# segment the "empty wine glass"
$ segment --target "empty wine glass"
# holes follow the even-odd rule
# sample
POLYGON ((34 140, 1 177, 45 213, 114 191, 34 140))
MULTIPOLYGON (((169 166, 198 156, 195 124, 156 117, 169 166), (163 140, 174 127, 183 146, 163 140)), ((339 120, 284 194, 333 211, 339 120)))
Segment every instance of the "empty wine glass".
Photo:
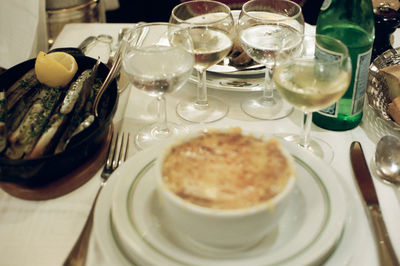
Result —
POLYGON ((194 45, 195 64, 194 67, 198 74, 198 91, 196 100, 182 101, 178 104, 176 110, 178 115, 184 119, 191 122, 212 122, 223 118, 228 112, 228 105, 222 101, 216 98, 207 95, 206 74, 206 70, 213 65, 225 58, 232 48, 234 35, 234 21, 229 7, 222 3, 214 1, 204 0, 196 0, 182 3, 176 6, 172 11, 170 19, 170 23, 179 24, 189 29, 194 45))
POLYGON ((304 35, 300 51, 296 53, 288 53, 282 49, 278 54, 276 68, 273 75, 273 80, 280 94, 289 102, 304 113, 302 135, 292 135, 284 136, 285 139, 296 143, 301 147, 310 151, 320 157, 329 163, 333 158, 333 149, 329 144, 320 139, 310 139, 310 134, 312 118, 312 112, 322 109, 329 106, 341 98, 346 91, 349 85, 351 77, 351 63, 347 47, 340 41, 331 37, 317 34, 318 35, 304 35))
POLYGON ((244 4, 239 16, 238 27, 238 38, 243 49, 253 60, 266 66, 265 81, 264 89, 262 93, 259 92, 251 95, 241 103, 241 107, 244 112, 249 115, 256 118, 270 120, 279 119, 287 116, 292 112, 293 107, 282 99, 275 89, 271 80, 274 69, 276 53, 281 50, 289 51, 298 49, 301 42, 301 37, 304 32, 304 21, 300 6, 292 1, 284 0, 253 0, 244 4))
POLYGON ((167 121, 165 93, 170 93, 177 90, 183 86, 190 76, 194 65, 193 44, 187 30, 177 25, 166 23, 149 23, 140 25, 133 29, 128 36, 126 47, 123 56, 123 67, 130 83, 138 89, 144 90, 148 94, 157 98, 158 106, 158 120, 155 124, 142 128, 136 136, 135 141, 138 148, 143 149, 152 145, 156 142, 170 137, 186 129, 181 126, 167 121))

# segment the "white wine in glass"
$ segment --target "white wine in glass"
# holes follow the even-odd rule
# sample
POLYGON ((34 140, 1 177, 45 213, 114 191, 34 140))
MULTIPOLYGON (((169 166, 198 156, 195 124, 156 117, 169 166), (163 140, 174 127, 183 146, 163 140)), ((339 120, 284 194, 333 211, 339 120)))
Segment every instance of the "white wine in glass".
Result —
POLYGON ((129 81, 136 88, 144 91, 148 94, 157 98, 158 106, 158 120, 155 124, 142 128, 136 136, 135 142, 138 149, 144 149, 160 141, 185 131, 184 127, 167 121, 165 93, 170 93, 175 91, 183 86, 190 76, 192 71, 194 62, 193 49, 193 44, 187 30, 177 25, 166 23, 150 23, 137 26, 132 30, 127 41, 127 47, 124 52, 123 57, 123 66, 129 81))
POLYGON ((261 119, 271 120, 283 118, 292 112, 293 107, 281 98, 275 89, 271 80, 274 69, 276 56, 277 52, 282 50, 290 53, 299 48, 301 43, 301 37, 304 32, 304 20, 301 11, 301 7, 297 4, 291 1, 285 0, 253 0, 244 4, 239 16, 238 27, 238 39, 243 49, 253 60, 266 66, 265 81, 264 89, 262 93, 254 93, 242 101, 241 107, 244 112, 250 116, 261 119))
POLYGON ((194 68, 197 72, 198 76, 198 81, 197 98, 193 100, 182 101, 177 105, 176 110, 178 115, 185 120, 197 123, 207 123, 216 121, 226 116, 229 106, 224 102, 216 98, 207 95, 206 70, 211 66, 216 64, 227 56, 233 46, 234 32, 234 21, 229 7, 222 3, 216 1, 204 0, 194 0, 185 2, 176 6, 172 11, 170 19, 170 23, 178 24, 188 29, 194 44, 194 51, 195 61, 194 68))
POLYGON ((231 49, 232 45, 232 41, 224 32, 217 29, 208 29, 205 27, 194 27, 190 29, 190 34, 193 41, 195 47, 194 51, 195 59, 195 68, 199 69, 203 71, 214 65, 223 59, 228 54, 231 49))
POLYGON ((287 140, 295 142, 301 147, 310 151, 320 157, 329 163, 333 158, 333 150, 328 143, 316 138, 311 140, 310 135, 312 116, 312 112, 322 109, 329 106, 341 98, 346 91, 349 85, 351 77, 351 63, 347 47, 340 41, 331 37, 322 35, 305 35, 303 38, 302 48, 300 52, 294 53, 288 53, 284 51, 280 51, 277 57, 276 68, 273 75, 273 80, 278 90, 282 96, 295 107, 303 112, 304 116, 303 121, 303 135, 288 135, 283 137, 287 140))

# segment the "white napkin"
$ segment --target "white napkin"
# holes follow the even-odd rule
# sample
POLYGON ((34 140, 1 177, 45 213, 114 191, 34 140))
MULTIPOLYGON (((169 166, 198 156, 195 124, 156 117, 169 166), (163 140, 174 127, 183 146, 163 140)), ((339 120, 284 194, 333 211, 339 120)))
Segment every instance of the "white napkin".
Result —
POLYGON ((8 69, 14 65, 31 58, 35 57, 40 50, 47 51, 47 30, 46 23, 45 0, 14 0, 10 1, 6 0, 0 0, 0 67, 8 69))

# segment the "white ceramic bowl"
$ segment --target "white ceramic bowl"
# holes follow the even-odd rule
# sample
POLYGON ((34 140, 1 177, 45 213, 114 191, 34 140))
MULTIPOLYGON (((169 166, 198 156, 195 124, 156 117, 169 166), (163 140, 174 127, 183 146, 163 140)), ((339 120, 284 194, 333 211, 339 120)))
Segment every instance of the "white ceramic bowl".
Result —
MULTIPOLYGON (((178 145, 191 139, 200 136, 203 132, 197 132, 176 139, 169 144, 166 149, 162 151, 156 162, 156 171, 157 188, 162 214, 167 222, 167 227, 172 237, 184 244, 197 248, 208 248, 224 250, 231 252, 234 250, 240 250, 248 248, 256 244, 264 238, 275 228, 278 223, 280 218, 284 211, 294 187, 296 179, 295 174, 290 176, 283 190, 272 198, 251 207, 238 209, 219 209, 204 207, 183 199, 166 187, 162 175, 162 167, 164 158, 173 146, 178 145)), ((281 144, 281 151, 289 161, 290 166, 294 169, 294 163, 291 156, 281 144)), ((267 137, 260 137, 264 140, 270 139, 267 137)), ((242 132, 243 135, 248 135, 248 132, 242 132)), ((226 131, 225 128, 220 131, 226 131)))

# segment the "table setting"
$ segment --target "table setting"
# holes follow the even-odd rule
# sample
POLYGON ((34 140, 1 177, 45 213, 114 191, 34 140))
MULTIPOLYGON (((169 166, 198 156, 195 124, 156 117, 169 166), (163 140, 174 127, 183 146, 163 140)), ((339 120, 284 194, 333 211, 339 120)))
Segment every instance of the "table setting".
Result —
MULTIPOLYGON (((90 111, 95 120, 74 134, 60 154, 43 156, 51 161, 40 170, 29 170, 30 164, 14 164, 11 159, 0 157, 0 265, 330 265, 400 265, 400 190, 398 186, 398 154, 400 127, 386 112, 388 100, 379 70, 396 63, 400 42, 400 31, 394 31, 393 47, 371 62, 361 124, 347 131, 326 130, 311 123, 311 113, 332 104, 342 96, 350 81, 351 68, 347 48, 343 44, 315 34, 315 26, 305 23, 296 7, 283 24, 278 18, 258 17, 260 21, 268 20, 268 27, 296 28, 295 33, 289 31, 283 36, 273 36, 276 40, 260 58, 252 36, 256 36, 254 21, 223 4, 205 1, 203 6, 188 7, 191 1, 176 6, 172 12, 170 22, 141 23, 73 23, 65 25, 47 53, 67 52, 75 58, 78 66, 77 77, 86 69, 104 81, 99 98, 94 96, 90 111), (163 190, 163 168, 168 153, 199 137, 223 134, 237 136, 239 130, 241 137, 265 141, 277 139, 281 154, 297 178, 269 202, 262 213, 253 206, 248 210, 217 210, 188 202, 178 193, 170 195, 163 190), (335 96, 326 101, 313 99, 306 103, 286 95, 287 81, 284 71, 298 71, 292 66, 298 66, 321 86, 336 88, 335 96), (323 63, 315 59, 310 66, 304 63, 316 51, 298 47, 314 47, 316 42, 324 52, 332 49, 339 58, 326 57, 323 63), (235 65, 236 55, 230 51, 238 41, 253 60, 247 66, 235 65), (359 176, 371 176, 372 192, 366 195, 359 185, 359 176), (218 19, 208 18, 207 3, 217 9, 218 19), (262 105, 273 96, 277 96, 278 106, 262 105), (37 185, 29 174, 43 179, 44 185, 37 185), (186 8, 199 13, 203 17, 190 17, 186 8), (196 51, 195 45, 203 45, 204 50, 196 51), (311 74, 307 69, 319 70, 318 74, 311 74), (258 107, 254 105, 258 96, 261 100, 258 107), (277 90, 267 84, 276 84, 277 90), (24 178, 18 178, 24 170, 24 178)), ((0 78, 0 84, 10 87, 20 78, 19 74, 36 67, 33 58, 8 69, 0 78)), ((211 198, 219 196, 213 187, 205 190, 211 198)), ((256 12, 250 3, 244 13, 256 12)), ((198 164, 207 166, 206 159, 198 164)), ((89 74, 88 80, 97 80, 89 74)))

